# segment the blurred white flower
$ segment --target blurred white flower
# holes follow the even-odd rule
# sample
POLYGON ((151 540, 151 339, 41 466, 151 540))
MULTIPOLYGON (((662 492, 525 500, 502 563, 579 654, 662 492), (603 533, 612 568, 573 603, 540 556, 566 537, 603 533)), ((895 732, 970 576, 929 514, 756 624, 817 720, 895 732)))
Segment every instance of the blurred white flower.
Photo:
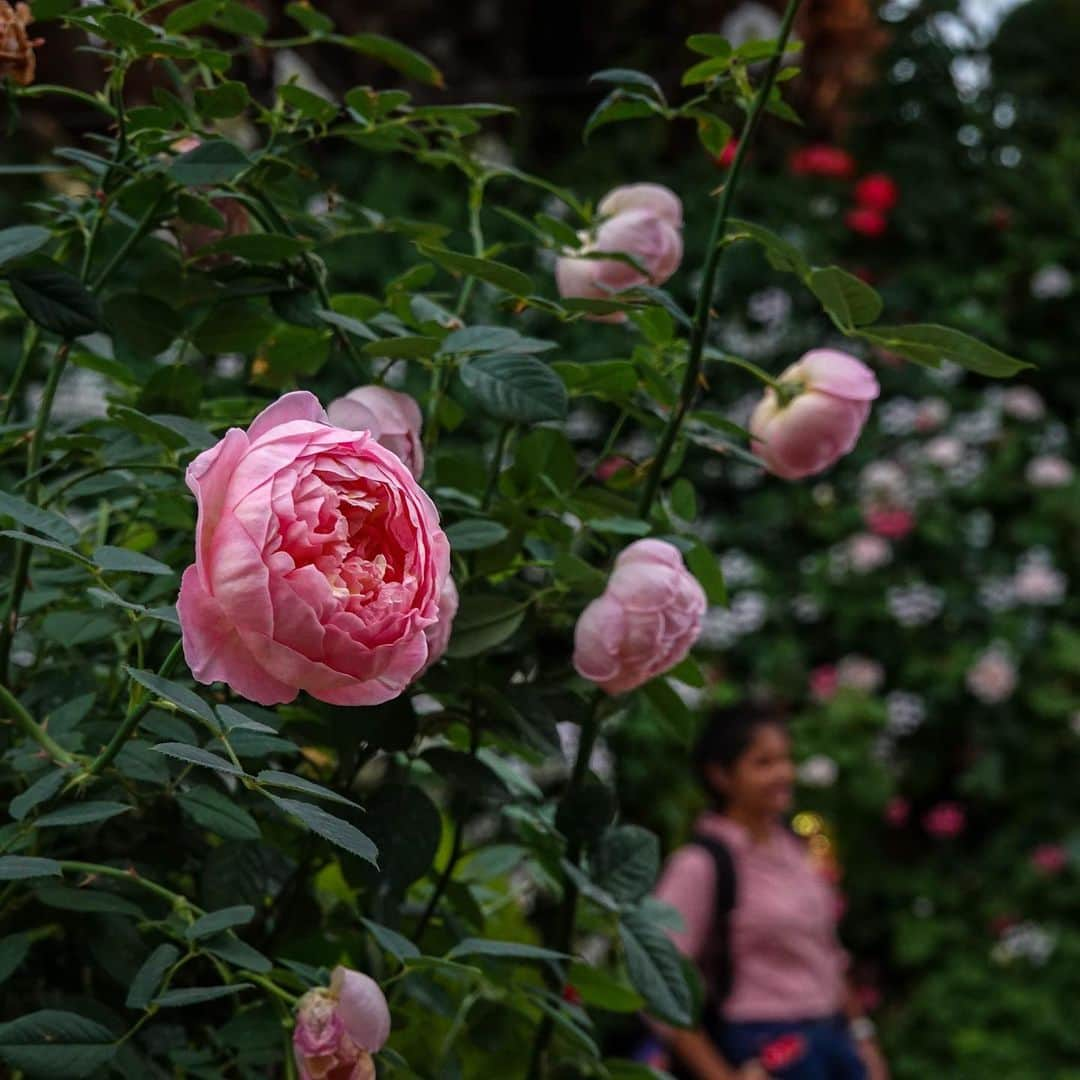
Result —
POLYGON ((1030 460, 1025 471, 1025 476, 1028 483, 1037 488, 1054 488, 1066 486, 1072 481, 1074 473, 1073 465, 1062 457, 1055 455, 1041 455, 1030 460))
POLYGON ((598 413, 589 407, 577 407, 570 411, 566 419, 565 430, 568 439, 572 441, 580 441, 593 439, 605 430, 605 425, 598 413))
POLYGON ((1040 454, 1054 454, 1063 452, 1069 443, 1069 431, 1065 424, 1057 420, 1051 420, 1046 423, 1038 440, 1037 448, 1040 454))
POLYGON ((884 669, 877 660, 857 654, 849 654, 838 661, 836 668, 838 684, 869 694, 873 693, 880 688, 884 680, 884 669))
POLYGON ((854 535, 847 541, 847 554, 851 568, 858 574, 867 574, 889 563, 893 558, 892 547, 887 539, 870 532, 863 532, 854 535))
POLYGON ((1040 300, 1060 299, 1069 295, 1072 291, 1072 277, 1068 270, 1059 264, 1053 263, 1040 268, 1031 278, 1030 287, 1031 295, 1040 300))
POLYGON ((1012 577, 991 576, 980 581, 978 585, 978 596, 980 604, 989 611, 994 613, 1006 611, 1015 607, 1016 601, 1014 586, 1014 581, 1012 577))
POLYGON ((825 788, 833 786, 837 779, 839 770, 836 761, 825 754, 816 754, 808 758, 799 765, 797 771, 798 780, 807 787, 825 788))
POLYGON ((739 638, 739 631, 731 612, 725 608, 717 606, 708 609, 703 619, 702 628, 698 638, 698 644, 705 649, 723 650, 732 645, 739 638))
POLYGON ((720 558, 720 565, 725 581, 729 586, 734 588, 754 583, 758 579, 759 570, 758 566, 746 553, 739 549, 732 548, 722 554, 720 558))
POLYGON ((918 402, 914 420, 914 428, 921 433, 928 433, 939 429, 948 419, 951 409, 949 403, 941 397, 927 397, 918 402))
POLYGON ((1018 569, 1013 579, 1013 588, 1017 600, 1022 603, 1034 605, 1053 605, 1061 603, 1065 597, 1068 579, 1066 575, 1052 565, 1047 555, 1026 559, 1018 569))
POLYGON ((964 538, 971 547, 982 548, 987 547, 993 538, 994 526, 994 520, 992 515, 984 509, 978 509, 971 512, 964 521, 964 538))
POLYGON ((1030 387, 1020 385, 1010 387, 1003 392, 1001 404, 1005 413, 1018 420, 1035 421, 1042 419, 1045 414, 1045 404, 1041 396, 1035 390, 1030 387))
POLYGON ((923 456, 927 462, 940 468, 953 468, 963 460, 965 452, 965 445, 961 440, 953 436, 945 435, 939 435, 927 442, 923 447, 923 456))
POLYGON ((754 292, 747 300, 747 311, 751 318, 758 322, 768 325, 785 323, 792 309, 792 297, 785 289, 774 286, 754 292))
POLYGON ((992 948, 991 955, 994 961, 1000 964, 1008 964, 1018 959, 1025 959, 1037 966, 1043 966, 1056 949, 1057 937, 1038 924, 1032 921, 1027 921, 1005 929, 1000 941, 992 948))
POLYGON ((886 591, 886 604, 890 613, 902 626, 911 627, 926 625, 938 617, 944 607, 944 594, 941 589, 922 583, 916 583, 906 586, 893 586, 886 591))
POLYGON ((1011 697, 1017 686, 1017 670, 1011 656, 1002 644, 994 644, 985 650, 968 670, 965 677, 968 688, 977 699, 988 705, 999 704, 1011 697))
POLYGON ((858 479, 860 502, 877 506, 904 507, 910 502, 911 492, 907 475, 904 469, 894 461, 881 460, 872 462, 863 468, 858 479))
POLYGON ((955 436, 970 444, 979 445, 991 442, 999 436, 1001 429, 1000 417, 996 409, 983 407, 957 416, 954 421, 953 428, 955 436))
POLYGON ((900 737, 911 734, 921 726, 925 718, 926 711, 925 702, 921 695, 906 690, 893 690, 886 696, 886 729, 889 735, 900 737))
POLYGON ((472 145, 473 153, 478 160, 486 164, 508 166, 513 164, 513 154, 510 146, 502 137, 488 131, 477 136, 472 145))
POLYGON ((919 404, 912 399, 901 395, 884 402, 877 413, 880 426, 883 432, 890 435, 906 435, 914 432, 919 414, 919 404))
POLYGON ((792 600, 791 608, 795 618, 800 622, 807 624, 811 624, 819 621, 823 614, 823 607, 816 598, 808 594, 799 594, 792 600))
POLYGON ((755 632, 763 626, 766 620, 768 612, 768 602, 764 593, 749 590, 736 594, 731 598, 730 611, 732 620, 737 632, 744 635, 755 632))
POLYGON ((774 10, 754 0, 748 0, 726 16, 721 25, 720 33, 736 48, 750 41, 776 39, 780 29, 780 19, 774 10))
POLYGON ((318 78, 313 67, 298 53, 291 49, 275 49, 272 58, 272 76, 275 87, 292 84, 331 102, 335 101, 335 96, 325 83, 318 78))
POLYGON ((946 472, 947 479, 953 487, 962 488, 972 484, 986 469, 986 457, 980 450, 969 450, 958 463, 948 468, 946 472))

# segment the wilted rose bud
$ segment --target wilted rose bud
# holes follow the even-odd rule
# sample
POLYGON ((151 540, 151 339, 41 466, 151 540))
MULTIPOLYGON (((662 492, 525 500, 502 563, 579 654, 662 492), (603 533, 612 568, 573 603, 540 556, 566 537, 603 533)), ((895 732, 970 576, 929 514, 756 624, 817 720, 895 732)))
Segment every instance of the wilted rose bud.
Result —
POLYGON ((820 473, 854 448, 872 403, 879 393, 879 386, 872 369, 856 358, 835 349, 811 350, 779 376, 780 393, 769 387, 752 415, 748 426, 754 438, 752 448, 773 474, 787 479, 796 479, 820 473))
POLYGON ((706 605, 704 590, 686 567, 680 551, 665 540, 643 539, 630 544, 617 558, 603 594, 586 606, 575 627, 573 665, 579 674, 612 695, 632 690, 681 662, 699 636, 706 605))
POLYGON ((44 44, 44 39, 30 39, 25 29, 33 20, 31 9, 26 3, 20 2, 13 7, 7 0, 0 0, 0 78, 9 77, 18 85, 26 86, 33 82, 36 68, 34 48, 44 44))
MULTIPOLYGON (((173 222, 172 228, 185 259, 198 258, 203 250, 229 237, 247 234, 250 230, 250 219, 246 207, 239 201, 225 197, 210 199, 210 204, 224 219, 223 227, 196 223, 178 219, 173 222)), ((200 146, 202 140, 195 136, 186 136, 172 144, 171 149, 178 154, 185 154, 200 146)), ((200 258, 200 262, 207 267, 226 260, 229 256, 217 255, 207 255, 200 258)))
POLYGON ((334 970, 330 987, 308 991, 299 1001, 293 1036, 293 1050, 301 1080, 375 1080, 375 1067, 371 1055, 384 1045, 390 1030, 389 1010, 385 998, 377 984, 365 975, 340 966, 334 970))
POLYGON ((410 395, 378 386, 371 385, 356 388, 332 402, 326 409, 330 422, 336 426, 352 430, 368 430, 376 441, 397 455, 417 480, 423 474, 424 456, 421 438, 422 414, 416 401, 410 395))
MULTIPOLYGON (((622 260, 565 256, 556 263, 556 281, 561 296, 608 300, 613 293, 642 284, 661 285, 677 270, 682 258, 682 207, 677 195, 661 185, 642 183, 613 189, 599 204, 599 212, 606 217, 595 234, 581 249, 583 253, 619 253, 630 257, 637 265, 622 260)), ((599 317, 600 321, 622 322, 626 317, 624 312, 599 317)))

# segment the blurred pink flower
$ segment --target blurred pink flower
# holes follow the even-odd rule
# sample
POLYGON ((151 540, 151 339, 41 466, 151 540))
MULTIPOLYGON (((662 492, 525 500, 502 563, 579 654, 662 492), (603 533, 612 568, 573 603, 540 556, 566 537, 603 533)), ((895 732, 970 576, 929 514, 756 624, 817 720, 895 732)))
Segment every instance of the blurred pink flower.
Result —
POLYGON ((796 149, 789 157, 788 164, 792 174, 800 176, 814 176, 842 180, 849 179, 855 171, 855 161, 851 154, 842 148, 827 144, 813 144, 796 149))
POLYGON ((826 664, 817 667, 812 670, 809 677, 809 690, 811 698, 820 703, 824 703, 832 699, 835 695, 839 685, 839 680, 836 665, 826 664))
POLYGON ((1063 845, 1052 843, 1038 845, 1031 853, 1030 862, 1039 871, 1049 876, 1054 876, 1064 870, 1068 863, 1068 854, 1063 845))
POLYGON ((892 555, 892 548, 886 539, 874 533, 864 532, 852 536, 848 542, 847 551, 852 568, 856 573, 865 574, 877 569, 891 561, 892 555))
POLYGON ((1003 647, 994 645, 984 651, 966 673, 966 681, 968 688, 974 696, 985 704, 999 704, 1012 696, 1017 684, 1017 672, 1015 664, 1003 647))
POLYGON ((912 531, 916 523, 915 515, 909 510, 901 508, 874 508, 866 511, 864 517, 867 527, 876 535, 890 539, 901 539, 912 531))
POLYGON ((966 817, 964 809, 957 802, 942 802, 930 809, 923 817, 923 824, 927 832, 931 835, 938 838, 955 838, 963 832, 966 824, 966 817))
POLYGON ((886 216, 878 210, 864 207, 855 207, 847 211, 844 218, 845 223, 851 231, 868 238, 877 238, 884 234, 888 226, 888 222, 886 216))
POLYGON ((887 803, 883 815, 887 824, 894 828, 903 827, 908 821, 910 814, 910 803, 904 796, 894 796, 887 803))
POLYGON ((1041 455, 1030 460, 1025 471, 1025 476, 1029 484, 1038 488, 1051 488, 1064 487, 1072 481, 1074 474, 1074 469, 1071 463, 1058 455, 1041 455))
POLYGON ((685 566, 680 551, 665 541, 644 538, 629 545, 616 560, 603 594, 584 609, 575 627, 573 664, 579 674, 613 696, 637 687, 681 662, 697 639, 707 604, 703 588, 685 566))
POLYGON ((753 436, 752 448, 772 473, 786 479, 797 479, 820 473, 853 449, 880 388, 872 370, 856 357, 833 349, 816 349, 807 353, 778 377, 779 391, 769 386, 750 418, 749 429, 753 436))
POLYGON ((854 188, 854 198, 859 206, 886 214, 894 208, 899 198, 899 192, 896 182, 886 173, 879 172, 866 175, 857 182, 854 188))

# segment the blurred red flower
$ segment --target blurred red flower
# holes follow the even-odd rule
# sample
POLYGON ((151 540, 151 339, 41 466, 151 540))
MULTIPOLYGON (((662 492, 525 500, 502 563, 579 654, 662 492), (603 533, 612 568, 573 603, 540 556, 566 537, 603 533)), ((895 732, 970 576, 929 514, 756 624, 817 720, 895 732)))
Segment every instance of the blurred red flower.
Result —
POLYGON ((848 152, 838 147, 827 144, 813 144, 794 151, 789 158, 789 169, 796 176, 816 176, 842 180, 849 179, 855 171, 855 161, 848 152))
POLYGON ((733 162, 738 149, 738 139, 732 137, 714 158, 714 164, 719 168, 725 169, 730 167, 733 162))
POLYGON ((848 228, 855 233, 871 238, 878 238, 886 231, 888 224, 885 214, 876 209, 860 206, 848 210, 844 219, 848 228))
POLYGON ((890 211, 897 203, 899 196, 898 188, 894 180, 886 173, 874 173, 865 176, 858 181, 854 189, 855 202, 861 207, 874 210, 884 214, 890 211))
POLYGON ((880 536, 891 539, 899 539, 909 534, 915 526, 915 516, 907 509, 878 509, 865 512, 864 519, 868 528, 874 533, 880 536))
POLYGON ((763 1047, 759 1056, 762 1066, 770 1072, 788 1067, 805 1055, 807 1047, 805 1038, 797 1033, 789 1033, 779 1037, 763 1047))
POLYGON ((1068 856, 1064 847, 1058 844, 1048 843, 1037 846, 1031 853, 1030 862, 1039 871, 1050 876, 1055 875, 1064 870, 1068 862, 1068 856))
POLYGON ((927 832, 938 838, 955 838, 963 832, 966 824, 966 817, 964 809, 958 804, 954 802, 943 802, 935 806, 923 816, 923 823, 927 832))

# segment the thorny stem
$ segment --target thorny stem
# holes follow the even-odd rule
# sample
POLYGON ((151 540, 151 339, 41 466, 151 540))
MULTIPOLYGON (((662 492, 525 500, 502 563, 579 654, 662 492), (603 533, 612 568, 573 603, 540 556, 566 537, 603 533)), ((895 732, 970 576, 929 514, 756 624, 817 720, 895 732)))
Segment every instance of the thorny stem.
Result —
POLYGON ((722 242, 745 156, 770 96, 800 0, 789 0, 783 17, 774 52, 771 56, 740 136, 735 156, 714 217, 707 249, 707 256, 694 314, 687 365, 679 399, 672 411, 645 483, 638 506, 638 517, 648 518, 661 481, 666 463, 698 388, 718 269, 723 249, 722 242))

